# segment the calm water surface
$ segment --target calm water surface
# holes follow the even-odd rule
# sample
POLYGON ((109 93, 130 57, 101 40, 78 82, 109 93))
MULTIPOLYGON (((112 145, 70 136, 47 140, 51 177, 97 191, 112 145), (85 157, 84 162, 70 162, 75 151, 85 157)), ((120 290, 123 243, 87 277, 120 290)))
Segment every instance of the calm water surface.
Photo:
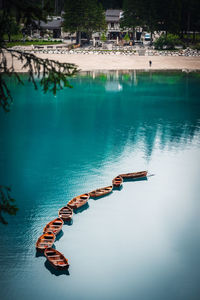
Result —
POLYGON ((131 73, 89 74, 77 78, 72 81, 74 88, 61 91, 55 96, 35 91, 29 83, 21 87, 13 82, 10 83, 15 100, 11 113, 0 112, 0 184, 12 185, 12 196, 16 199, 19 210, 16 217, 7 217, 9 226, 0 225, 0 298, 4 300, 22 299, 54 299, 60 297, 71 300, 113 300, 193 300, 200 299, 200 216, 199 187, 200 165, 200 74, 174 73, 131 73), (36 257, 35 242, 41 234, 45 224, 57 216, 58 209, 64 205, 74 196, 102 186, 110 185, 113 177, 123 172, 146 170, 155 175, 145 180, 124 183, 122 191, 115 191, 109 196, 96 200, 90 200, 85 210, 74 215, 73 224, 64 226, 63 231, 55 243, 55 247, 69 259, 70 266, 69 273, 59 274, 51 269, 43 256, 36 257))

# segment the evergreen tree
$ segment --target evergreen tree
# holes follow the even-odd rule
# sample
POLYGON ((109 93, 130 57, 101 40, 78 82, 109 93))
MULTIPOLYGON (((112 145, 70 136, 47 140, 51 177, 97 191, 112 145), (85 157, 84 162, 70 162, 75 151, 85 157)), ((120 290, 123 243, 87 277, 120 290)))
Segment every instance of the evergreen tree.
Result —
POLYGON ((105 33, 103 32, 101 35, 101 40, 103 43, 106 42, 107 38, 105 33))
POLYGON ((123 6, 124 14, 122 20, 122 27, 133 28, 137 26, 146 26, 151 33, 156 30, 161 30, 167 33, 173 33, 178 34, 182 33, 183 37, 183 32, 196 31, 200 31, 200 1, 198 0, 158 0, 123 0, 123 6))
POLYGON ((104 9, 122 9, 123 1, 124 0, 100 0, 97 2, 99 2, 103 5, 104 9))
POLYGON ((133 38, 135 38, 135 28, 136 26, 140 26, 142 25, 142 21, 140 17, 139 16, 140 5, 141 1, 137 0, 134 1, 130 0, 124 0, 123 3, 123 16, 121 20, 120 25, 123 28, 131 28, 133 32, 133 38))
POLYGON ((67 0, 65 4, 65 10, 64 21, 63 26, 64 24, 64 29, 69 32, 72 33, 76 32, 77 38, 77 43, 80 44, 81 42, 81 32, 83 32, 89 35, 90 36, 93 32, 102 31, 106 29, 105 13, 104 12, 102 5, 95 0, 77 0, 75 1, 67 0))
POLYGON ((186 34, 186 31, 189 39, 189 31, 194 31, 193 38, 195 41, 195 32, 199 32, 200 30, 200 1, 198 0, 190 0, 192 1, 187 0, 183 0, 182 2, 181 19, 180 26, 181 30, 181 34, 182 38, 185 31, 186 34))
POLYGON ((129 43, 130 39, 128 32, 127 31, 124 37, 125 42, 128 43, 129 43))
POLYGON ((19 33, 20 32, 20 28, 19 23, 18 25, 14 17, 10 16, 7 17, 7 22, 5 24, 4 29, 5 29, 8 36, 8 40, 10 43, 11 39, 11 35, 14 35, 19 33))
POLYGON ((167 0, 164 2, 160 0, 158 0, 156 4, 156 8, 157 20, 158 29, 166 31, 166 35, 169 31, 169 33, 179 33, 180 31, 181 10, 182 4, 182 0, 167 0))

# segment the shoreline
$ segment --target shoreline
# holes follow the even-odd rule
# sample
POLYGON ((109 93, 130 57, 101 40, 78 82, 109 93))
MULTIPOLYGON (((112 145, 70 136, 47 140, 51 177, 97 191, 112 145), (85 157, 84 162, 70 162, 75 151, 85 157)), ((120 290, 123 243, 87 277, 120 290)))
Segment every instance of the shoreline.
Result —
MULTIPOLYGON (((200 57, 164 56, 136 56, 114 55, 116 56, 100 54, 98 55, 92 54, 34 54, 39 58, 56 60, 62 63, 73 63, 77 66, 80 71, 115 71, 130 70, 150 71, 148 70, 157 71, 168 71, 173 70, 190 72, 191 71, 200 71, 200 57), (152 65, 153 66, 149 67, 149 63, 150 59, 152 61, 152 65)), ((28 71, 26 69, 22 69, 23 64, 16 59, 14 59, 14 67, 16 72, 21 73, 25 73, 28 71)), ((7 56, 8 64, 12 62, 9 60, 9 56, 7 56)))

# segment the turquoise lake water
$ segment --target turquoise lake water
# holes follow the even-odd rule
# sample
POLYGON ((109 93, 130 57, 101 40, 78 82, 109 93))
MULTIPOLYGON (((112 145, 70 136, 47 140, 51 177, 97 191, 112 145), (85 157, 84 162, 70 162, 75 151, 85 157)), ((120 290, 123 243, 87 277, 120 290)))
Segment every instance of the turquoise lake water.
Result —
POLYGON ((6 216, 9 223, 6 227, 0 224, 0 299, 5 300, 44 299, 93 300, 200 300, 200 199, 199 194, 200 156, 200 77, 198 73, 165 72, 153 73, 146 72, 128 73, 111 72, 106 74, 89 73, 72 80, 73 89, 66 89, 57 93, 56 97, 34 90, 30 83, 20 86, 11 81, 10 85, 15 100, 10 113, 0 112, 0 184, 12 185, 12 195, 16 200, 19 210, 15 217, 6 216), (65 205, 74 196, 111 184, 113 178, 120 173, 147 170, 153 175, 144 180, 124 183, 122 189, 98 200, 90 199, 85 209, 74 215, 72 225, 65 225, 61 234, 55 243, 55 247, 68 258, 70 265, 68 273, 59 273, 50 268, 44 256, 36 257, 35 243, 41 234, 45 224, 57 216, 58 209, 65 205))

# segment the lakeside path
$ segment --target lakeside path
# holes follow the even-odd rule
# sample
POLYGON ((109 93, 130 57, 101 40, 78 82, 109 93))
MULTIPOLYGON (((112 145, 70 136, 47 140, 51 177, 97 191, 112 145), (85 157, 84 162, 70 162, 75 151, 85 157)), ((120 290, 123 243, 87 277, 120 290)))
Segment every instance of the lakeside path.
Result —
MULTIPOLYGON (((115 55, 105 55, 101 54, 97 55, 93 54, 36 54, 38 57, 43 58, 53 59, 62 62, 75 63, 81 71, 104 70, 150 70, 149 61, 150 59, 152 62, 151 70, 181 70, 185 69, 190 70, 200 70, 200 57, 194 57, 174 56, 176 57, 168 56, 137 56, 115 55)), ((22 66, 20 62, 16 60, 15 64, 15 68, 16 72, 24 72, 26 71, 21 69, 22 66)))

